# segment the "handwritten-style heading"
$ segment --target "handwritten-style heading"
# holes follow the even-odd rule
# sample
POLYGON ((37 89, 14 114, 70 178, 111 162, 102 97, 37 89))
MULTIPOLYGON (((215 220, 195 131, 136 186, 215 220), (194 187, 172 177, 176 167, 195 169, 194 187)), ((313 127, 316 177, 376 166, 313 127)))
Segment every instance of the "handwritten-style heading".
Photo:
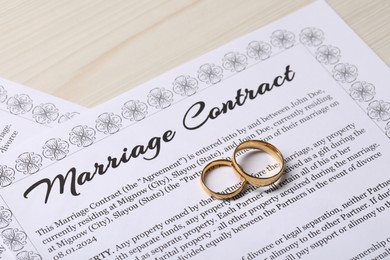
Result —
POLYGON ((252 100, 270 91, 275 87, 280 87, 284 85, 284 83, 292 81, 294 79, 295 73, 290 67, 290 65, 287 65, 284 73, 275 77, 272 83, 262 83, 258 86, 256 90, 246 89, 238 89, 236 96, 233 100, 229 100, 222 104, 218 107, 214 107, 207 111, 205 102, 201 101, 197 102, 190 107, 185 114, 183 120, 183 124, 185 128, 189 130, 193 130, 197 129, 201 127, 209 120, 213 120, 220 116, 220 115, 228 113, 228 111, 233 110, 238 106, 243 106, 248 99, 252 100))
POLYGON ((111 168, 116 168, 123 164, 128 163, 132 158, 134 159, 140 156, 144 155, 150 151, 154 152, 153 156, 149 157, 142 157, 146 160, 152 160, 158 156, 163 142, 171 142, 175 136, 176 132, 168 129, 161 137, 152 137, 146 145, 136 145, 130 151, 128 148, 124 148, 121 157, 117 158, 118 157, 107 156, 107 163, 94 163, 94 170, 90 172, 83 172, 79 174, 76 168, 72 167, 66 174, 58 174, 53 179, 45 178, 36 182, 27 189, 24 193, 24 197, 28 198, 29 193, 39 186, 44 185, 46 189, 45 204, 48 202, 50 195, 55 184, 58 183, 60 195, 64 193, 66 184, 69 184, 70 193, 74 196, 80 195, 77 189, 78 187, 83 185, 88 182, 92 181, 98 175, 103 175, 111 168))
MULTIPOLYGON (((122 164, 126 164, 132 159, 142 156, 146 160, 152 160, 158 156, 163 142, 171 142, 175 136, 176 131, 171 130, 167 130, 161 136, 151 138, 146 145, 135 145, 132 149, 124 148, 121 157, 116 157, 108 156, 106 163, 95 163, 92 172, 85 171, 80 173, 75 167, 70 168, 66 174, 59 174, 52 178, 44 178, 31 185, 23 194, 26 199, 32 191, 39 187, 44 187, 45 195, 45 204, 47 203, 54 188, 57 184, 59 194, 64 194, 66 188, 69 188, 70 193, 74 196, 80 195, 78 187, 92 181, 96 176, 106 174, 110 168, 114 169, 118 167, 122 164), (147 157, 145 155, 153 151, 153 156, 147 157)), ((255 99, 274 89, 274 87, 280 87, 294 79, 295 73, 288 64, 285 68, 284 73, 275 77, 272 83, 260 83, 256 90, 248 89, 238 89, 235 98, 227 101, 218 107, 214 107, 207 111, 205 102, 200 101, 192 105, 185 114, 183 120, 184 127, 189 130, 194 130, 199 128, 206 124, 208 120, 213 120, 220 116, 229 112, 237 107, 242 106, 249 100, 255 99)))

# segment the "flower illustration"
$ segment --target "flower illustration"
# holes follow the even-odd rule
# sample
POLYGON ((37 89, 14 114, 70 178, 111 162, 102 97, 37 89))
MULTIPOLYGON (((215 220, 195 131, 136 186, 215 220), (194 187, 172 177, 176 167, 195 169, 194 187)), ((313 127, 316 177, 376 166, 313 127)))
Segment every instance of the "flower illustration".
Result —
POLYGON ((16 260, 42 260, 42 257, 38 254, 35 253, 31 251, 21 251, 23 252, 19 252, 16 256, 16 260))
POLYGON ((388 122, 385 127, 386 134, 390 139, 390 122, 388 122))
POLYGON ((388 102, 384 102, 383 100, 379 101, 375 100, 370 103, 369 104, 367 108, 368 112, 368 116, 373 119, 375 119, 379 121, 386 121, 390 119, 390 103, 388 102))
POLYGON ((105 134, 113 134, 117 132, 118 132, 122 125, 121 123, 122 121, 121 117, 112 113, 104 113, 100 115, 96 121, 96 128, 99 132, 103 132, 105 134))
POLYGON ((125 103, 122 108, 122 115, 125 119, 129 119, 131 121, 139 121, 145 118, 145 117, 147 113, 148 106, 144 103, 139 101, 140 100, 130 100, 125 103))
POLYGON ((284 30, 276 30, 278 31, 274 31, 271 36, 271 44, 276 47, 283 49, 287 49, 293 46, 294 46, 295 40, 295 35, 292 33, 288 31, 284 30))
POLYGON ((230 52, 226 54, 225 54, 223 60, 222 58, 223 66, 224 68, 233 72, 239 72, 245 69, 248 64, 247 61, 247 57, 244 55, 237 52, 230 52))
POLYGON ((198 71, 198 78, 199 80, 208 84, 215 84, 221 81, 221 80, 223 76, 223 69, 219 66, 212 64, 205 64, 201 66, 198 71))
POLYGON ((340 63, 335 66, 333 70, 333 76, 335 79, 336 80, 342 83, 348 83, 352 82, 357 79, 358 74, 358 70, 356 67, 356 66, 346 63, 340 63))
POLYGON ((60 116, 58 120, 58 124, 59 122, 60 124, 65 122, 77 115, 79 115, 79 113, 77 112, 69 112, 65 113, 66 114, 60 116))
POLYGON ((196 93, 196 92, 198 88, 198 82, 196 79, 191 77, 187 75, 188 76, 186 76, 183 75, 176 78, 173 83, 173 90, 174 92, 183 96, 190 96, 196 93))
POLYGON ((26 243, 27 236, 24 232, 17 229, 9 228, 1 232, 3 239, 4 244, 6 244, 11 251, 18 251, 22 249, 26 243))
POLYGON ((323 43, 324 38, 324 34, 322 30, 315 28, 305 28, 301 31, 300 35, 300 39, 301 43, 307 46, 318 46, 323 43))
POLYGON ((18 94, 14 96, 9 98, 7 102, 7 107, 10 112, 11 113, 17 115, 23 114, 31 110, 33 106, 33 102, 28 95, 22 94, 18 94))
POLYGON ((269 58, 272 52, 272 48, 271 45, 265 42, 260 41, 253 41, 249 43, 247 47, 247 54, 248 56, 257 60, 264 60, 269 58))
POLYGON ((86 147, 92 144, 96 138, 95 137, 96 133, 94 129, 84 125, 84 126, 79 125, 75 127, 71 130, 69 140, 73 145, 77 145, 79 147, 86 147))
POLYGON ((158 109, 162 108, 163 109, 169 107, 173 101, 173 93, 170 91, 163 88, 153 88, 149 93, 147 97, 148 97, 148 104, 158 109))
POLYGON ((16 170, 25 174, 33 174, 39 171, 40 167, 42 166, 41 161, 42 163, 42 158, 40 155, 33 153, 26 152, 22 154, 21 154, 16 161, 16 165, 15 166, 16 170))
POLYGON ((0 185, 1 187, 5 187, 11 184, 14 179, 14 177, 15 173, 13 169, 8 167, 4 165, 0 165, 0 185))
POLYGON ((42 153, 44 157, 49 159, 52 160, 61 160, 66 157, 69 152, 69 146, 68 142, 65 141, 58 138, 54 138, 49 140, 48 140, 43 147, 43 151, 42 153))
POLYGON ((357 100, 361 102, 363 101, 365 102, 369 101, 373 99, 376 93, 375 92, 375 88, 373 84, 363 81, 361 82, 356 82, 351 85, 350 92, 350 96, 355 100, 357 100))
POLYGON ((44 104, 40 104, 40 105, 35 107, 32 112, 33 116, 34 119, 35 117, 36 122, 41 124, 50 123, 54 121, 58 118, 59 114, 58 111, 59 111, 54 104, 48 103, 44 104))
POLYGON ((323 45, 319 47, 316 52, 316 58, 320 63, 329 64, 333 65, 339 62, 341 56, 341 52, 339 48, 329 45, 323 45))
POLYGON ((3 103, 7 98, 7 92, 4 87, 0 85, 0 103, 3 103))
POLYGON ((12 212, 8 209, 7 209, 2 206, 0 208, 0 229, 2 229, 8 226, 12 221, 12 212))

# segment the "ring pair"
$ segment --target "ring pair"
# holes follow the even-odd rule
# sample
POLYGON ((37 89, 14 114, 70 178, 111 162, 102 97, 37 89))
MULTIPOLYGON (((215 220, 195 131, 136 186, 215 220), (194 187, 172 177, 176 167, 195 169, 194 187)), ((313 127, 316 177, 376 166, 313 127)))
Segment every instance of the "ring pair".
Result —
POLYGON ((250 140, 242 143, 237 146, 234 152, 232 160, 228 160, 222 159, 213 161, 206 165, 202 172, 201 177, 201 183, 203 188, 208 194, 217 199, 229 199, 234 197, 240 193, 245 187, 248 183, 254 186, 261 187, 270 185, 280 179, 284 171, 285 167, 284 157, 280 151, 273 145, 267 142, 258 140, 250 140), (238 164, 236 158, 239 152, 246 149, 257 149, 265 152, 274 158, 280 165, 280 170, 275 174, 269 177, 257 177, 249 174, 244 171, 242 167, 238 164), (231 192, 223 193, 225 192, 216 192, 212 190, 207 186, 205 182, 208 175, 212 170, 216 168, 223 166, 229 166, 233 168, 235 172, 241 180, 241 184, 238 188, 231 192))

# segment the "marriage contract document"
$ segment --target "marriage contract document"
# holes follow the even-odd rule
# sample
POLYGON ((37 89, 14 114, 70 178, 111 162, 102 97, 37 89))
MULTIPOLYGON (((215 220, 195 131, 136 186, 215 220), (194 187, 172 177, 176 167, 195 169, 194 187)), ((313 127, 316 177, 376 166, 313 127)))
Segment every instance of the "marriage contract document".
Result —
MULTIPOLYGON (((234 41, 146 83, 66 123, 48 134, 11 151, 1 162, 0 191, 0 233, 4 243, 18 259, 236 259, 346 259, 383 258, 390 255, 390 178, 387 174, 390 156, 390 114, 389 69, 343 22, 324 2, 317 2, 293 14, 234 41), (274 144, 285 155, 286 169, 281 181, 265 188, 249 187, 235 199, 223 201, 211 199, 200 187, 199 176, 204 166, 212 160, 231 157, 234 149, 239 143, 250 139, 261 139, 274 144)), ((266 168, 271 170, 279 166, 270 164, 266 168)))

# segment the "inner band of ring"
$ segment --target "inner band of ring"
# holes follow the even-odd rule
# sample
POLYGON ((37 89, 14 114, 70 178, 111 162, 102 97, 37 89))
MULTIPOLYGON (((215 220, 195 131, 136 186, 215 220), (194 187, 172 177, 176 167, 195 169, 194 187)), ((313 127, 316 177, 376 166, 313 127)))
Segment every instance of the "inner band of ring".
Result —
POLYGON ((284 158, 282 154, 276 147, 271 144, 264 141, 256 140, 251 140, 244 142, 237 146, 235 150, 233 155, 232 162, 233 167, 243 178, 247 180, 249 184, 260 187, 267 186, 275 182, 280 179, 284 171, 285 167, 284 158), (258 149, 263 151, 267 153, 273 157, 281 166, 279 172, 272 176, 268 177, 255 177, 246 173, 238 163, 237 164, 236 156, 238 152, 245 149, 258 149))
POLYGON ((233 168, 234 169, 232 162, 232 161, 228 160, 224 160, 223 159, 219 160, 216 160, 211 162, 205 166, 202 172, 201 177, 201 183, 203 188, 208 194, 217 199, 229 199, 234 197, 240 193, 243 190, 247 183, 247 179, 246 181, 235 169, 234 171, 240 179, 242 181, 239 187, 235 190, 229 193, 224 193, 216 192, 207 187, 206 183, 205 183, 207 175, 214 169, 218 167, 225 166, 229 166, 233 168))

